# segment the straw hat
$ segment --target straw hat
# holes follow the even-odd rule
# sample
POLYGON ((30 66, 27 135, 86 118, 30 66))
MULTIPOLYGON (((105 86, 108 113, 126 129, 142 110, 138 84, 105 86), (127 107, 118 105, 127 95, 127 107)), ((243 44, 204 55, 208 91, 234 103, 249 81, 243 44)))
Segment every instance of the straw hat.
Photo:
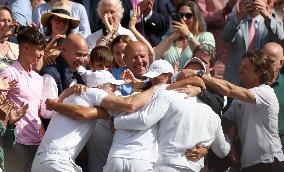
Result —
POLYGON ((44 27, 47 27, 48 25, 49 18, 54 15, 60 17, 60 18, 69 19, 71 23, 71 29, 77 28, 80 23, 80 21, 73 17, 72 18, 68 10, 64 9, 64 7, 59 7, 61 8, 55 8, 49 12, 44 13, 41 18, 41 22, 44 27))

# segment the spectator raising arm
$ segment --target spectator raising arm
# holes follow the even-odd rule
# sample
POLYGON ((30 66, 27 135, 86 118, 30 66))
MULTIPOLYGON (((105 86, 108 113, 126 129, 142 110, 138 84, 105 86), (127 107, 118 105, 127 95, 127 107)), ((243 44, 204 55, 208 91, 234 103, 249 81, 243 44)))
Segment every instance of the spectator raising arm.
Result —
POLYGON ((154 50, 150 43, 145 39, 145 37, 138 32, 135 26, 137 21, 137 18, 141 16, 140 7, 141 6, 137 6, 134 10, 134 13, 129 23, 129 27, 130 31, 134 34, 137 40, 143 43, 147 46, 150 51, 151 55, 150 56, 149 63, 151 64, 154 60, 155 62, 155 55, 154 50))

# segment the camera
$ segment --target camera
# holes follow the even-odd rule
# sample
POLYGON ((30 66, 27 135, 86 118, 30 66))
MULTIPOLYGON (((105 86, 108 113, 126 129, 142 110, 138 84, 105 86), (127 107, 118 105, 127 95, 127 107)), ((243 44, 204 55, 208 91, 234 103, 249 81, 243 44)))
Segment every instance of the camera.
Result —
POLYGON ((181 22, 181 16, 178 14, 172 14, 171 17, 172 20, 179 22, 181 22))

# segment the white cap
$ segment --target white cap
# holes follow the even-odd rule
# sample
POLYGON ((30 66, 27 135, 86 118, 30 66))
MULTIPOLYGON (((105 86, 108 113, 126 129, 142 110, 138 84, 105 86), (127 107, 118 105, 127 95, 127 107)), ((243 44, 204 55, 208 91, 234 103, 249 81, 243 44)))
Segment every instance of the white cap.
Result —
POLYGON ((184 68, 189 64, 193 63, 197 63, 201 65, 202 66, 204 71, 206 72, 206 67, 204 63, 205 62, 203 62, 197 57, 195 57, 191 59, 186 62, 183 68, 184 68))
POLYGON ((170 73, 174 74, 174 70, 172 66, 168 61, 164 60, 157 60, 153 62, 150 66, 148 70, 149 71, 142 76, 144 76, 148 78, 154 78, 164 73, 170 73))
POLYGON ((122 80, 116 80, 111 73, 105 70, 98 70, 100 71, 92 72, 92 73, 88 75, 87 80, 87 86, 88 88, 97 87, 99 85, 105 84, 108 83, 116 85, 121 85, 126 83, 122 80))

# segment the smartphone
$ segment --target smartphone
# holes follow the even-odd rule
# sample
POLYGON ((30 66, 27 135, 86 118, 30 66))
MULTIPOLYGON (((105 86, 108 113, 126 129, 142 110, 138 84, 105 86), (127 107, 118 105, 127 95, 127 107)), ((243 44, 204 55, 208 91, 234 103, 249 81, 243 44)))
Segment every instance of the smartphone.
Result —
POLYGON ((179 22, 181 22, 181 16, 178 14, 172 14, 171 17, 172 20, 179 22))
POLYGON ((65 39, 66 38, 59 38, 57 41, 57 46, 62 46, 65 39))

